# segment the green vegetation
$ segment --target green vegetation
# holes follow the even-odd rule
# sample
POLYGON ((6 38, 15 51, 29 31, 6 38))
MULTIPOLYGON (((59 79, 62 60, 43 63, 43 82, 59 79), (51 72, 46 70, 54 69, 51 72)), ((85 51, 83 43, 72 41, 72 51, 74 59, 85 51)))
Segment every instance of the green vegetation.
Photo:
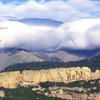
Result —
POLYGON ((50 93, 53 91, 49 89, 52 88, 54 92, 55 91, 56 92, 62 88, 65 94, 75 94, 73 93, 81 94, 85 94, 83 93, 87 94, 96 93, 100 93, 100 79, 94 79, 96 80, 83 81, 85 80, 77 81, 73 82, 65 84, 66 83, 60 82, 56 82, 58 83, 52 82, 46 82, 38 84, 42 87, 41 88, 40 90, 32 91, 32 87, 33 88, 36 86, 24 87, 19 87, 15 89, 10 89, 0 88, 1 91, 2 89, 5 93, 5 97, 1 99, 0 100, 62 100, 61 98, 55 97, 49 97, 44 95, 44 93, 50 93), (42 89, 45 89, 43 92, 42 89), (56 91, 55 89, 56 86, 56 91))
MULTIPOLYGON (((48 97, 41 94, 37 94, 36 92, 32 91, 32 88, 30 87, 26 88, 22 87, 19 87, 15 89, 1 89, 5 91, 6 95, 2 100, 62 100, 62 99, 55 97, 48 97)), ((1 99, 0 98, 0 100, 1 100, 1 99)))
POLYGON ((41 87, 49 89, 47 88, 55 86, 60 87, 65 87, 65 91, 68 92, 82 93, 84 93, 84 90, 85 90, 86 93, 96 93, 100 92, 100 82, 99 84, 100 80, 100 79, 94 79, 96 80, 83 81, 85 80, 77 81, 73 82, 65 84, 66 83, 60 82, 56 82, 58 83, 53 82, 49 82, 41 83, 40 84, 41 87), (78 88, 83 88, 85 89, 82 91, 78 91, 78 88), (77 90, 73 90, 73 88, 76 88, 77 86, 77 90), (71 88, 72 88, 72 90, 68 90, 71 88), (69 89, 66 89, 67 86, 69 89))
POLYGON ((93 72, 94 71, 97 69, 100 69, 100 55, 94 57, 93 58, 79 61, 67 62, 37 62, 23 63, 12 65, 8 67, 4 68, 6 69, 2 71, 16 71, 31 70, 39 70, 44 69, 55 68, 59 68, 64 67, 62 68, 67 67, 74 67, 81 66, 79 67, 86 66, 87 66, 91 68, 93 72))
POLYGON ((100 79, 94 79, 96 80, 92 80, 86 81, 84 80, 72 82, 67 84, 68 87, 77 87, 75 86, 80 87, 86 88, 97 87, 99 90, 100 88, 100 82, 99 84, 100 79))

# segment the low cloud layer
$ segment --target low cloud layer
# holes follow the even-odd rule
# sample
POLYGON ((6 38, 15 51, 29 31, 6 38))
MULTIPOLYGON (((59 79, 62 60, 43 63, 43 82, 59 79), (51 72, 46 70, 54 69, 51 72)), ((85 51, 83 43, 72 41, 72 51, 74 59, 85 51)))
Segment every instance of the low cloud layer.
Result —
POLYGON ((100 48, 100 38, 99 40, 100 34, 100 19, 84 19, 76 21, 75 21, 63 24, 62 26, 57 29, 57 33, 60 33, 61 36, 63 36, 62 41, 59 45, 58 48, 62 48, 63 46, 63 48, 78 49, 83 49, 81 50, 87 49, 85 50, 89 49, 87 50, 91 49, 89 50, 93 49, 100 48))
POLYGON ((24 24, 20 22, 14 21, 1 21, 0 24, 0 40, 1 40, 0 44, 0 48, 9 47, 16 47, 23 48, 28 50, 37 51, 53 51, 58 50, 62 48, 78 50, 77 49, 85 50, 89 50, 93 49, 100 48, 100 38, 99 40, 100 34, 100 19, 83 19, 81 20, 75 21, 67 23, 65 23, 62 25, 56 28, 55 28, 48 26, 49 27, 43 26, 35 26, 24 24))

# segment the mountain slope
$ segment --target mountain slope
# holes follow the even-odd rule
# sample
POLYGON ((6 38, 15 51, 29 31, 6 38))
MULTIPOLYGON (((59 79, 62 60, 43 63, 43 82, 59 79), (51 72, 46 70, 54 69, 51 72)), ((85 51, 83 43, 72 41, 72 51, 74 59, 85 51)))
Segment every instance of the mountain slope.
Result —
POLYGON ((23 49, 11 48, 8 48, 0 50, 0 60, 1 58, 0 63, 0 70, 5 68, 7 66, 19 63, 22 63, 36 61, 34 62, 40 61, 38 62, 45 61, 43 59, 39 58, 35 55, 32 53, 28 51, 23 49))
POLYGON ((18 48, 2 48, 4 49, 0 49, 0 60, 1 58, 0 63, 0 70, 3 69, 8 66, 11 65, 19 63, 35 62, 47 61, 56 62, 61 62, 76 61, 84 58, 81 57, 70 53, 68 53, 64 51, 48 52, 42 52, 38 53, 40 52, 35 53, 37 52, 32 52, 24 49, 18 48))
MULTIPOLYGON (((99 51, 95 51, 94 53, 94 51, 86 52, 78 51, 80 52, 76 51, 69 51, 63 50, 52 52, 32 52, 24 49, 18 48, 2 48, 4 49, 0 49, 0 70, 1 70, 8 66, 20 63, 35 62, 39 62, 43 61, 50 62, 59 62, 58 65, 59 65, 59 63, 63 62, 67 63, 65 62, 78 61, 80 61, 77 63, 83 63, 84 66, 84 61, 81 62, 80 60, 88 59, 95 56, 99 51)), ((77 64, 74 62, 73 65, 73 66, 77 64)), ((64 65, 62 65, 60 64, 62 66, 64 65)))
POLYGON ((39 70, 43 69, 58 68, 74 67, 81 66, 79 67, 88 66, 92 71, 96 71, 94 70, 100 69, 100 54, 98 54, 98 55, 92 58, 88 59, 86 59, 78 61, 64 62, 45 62, 47 61, 41 62, 37 62, 23 63, 13 65, 6 67, 4 71, 16 71, 31 70, 37 70, 37 69, 39 70))
POLYGON ((60 50, 59 51, 51 52, 45 52, 35 53, 38 57, 43 59, 47 61, 61 62, 66 62, 73 61, 77 61, 85 58, 83 56, 79 56, 74 53, 70 53, 66 51, 60 50))

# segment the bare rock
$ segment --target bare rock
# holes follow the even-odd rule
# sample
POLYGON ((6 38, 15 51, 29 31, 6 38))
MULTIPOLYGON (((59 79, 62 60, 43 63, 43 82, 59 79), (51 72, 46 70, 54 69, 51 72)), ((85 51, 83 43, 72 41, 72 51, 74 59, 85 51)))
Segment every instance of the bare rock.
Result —
POLYGON ((5 92, 2 90, 0 90, 0 98, 3 98, 5 96, 5 92))
POLYGON ((96 70, 95 72, 92 72, 90 68, 86 67, 73 67, 71 68, 57 68, 53 69, 37 70, 26 70, 21 73, 19 71, 9 72, 0 73, 0 87, 9 88, 15 88, 19 85, 24 86, 22 85, 26 85, 29 86, 27 85, 37 84, 41 82, 47 82, 45 81, 56 82, 63 82, 67 83, 75 81, 84 80, 96 79, 100 78, 100 70, 96 70))

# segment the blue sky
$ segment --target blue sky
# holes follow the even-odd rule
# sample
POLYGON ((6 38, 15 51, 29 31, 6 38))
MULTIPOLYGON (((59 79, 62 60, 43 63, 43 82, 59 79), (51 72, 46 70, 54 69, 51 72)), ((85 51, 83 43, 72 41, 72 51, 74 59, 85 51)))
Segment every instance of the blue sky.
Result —
POLYGON ((28 0, 0 0, 0 1, 4 3, 15 2, 15 1, 20 2, 24 2, 28 0))
POLYGON ((7 16, 19 18, 46 18, 53 19, 65 22, 68 21, 69 21, 85 18, 100 18, 100 0, 0 0, 1 1, 0 4, 0 17, 5 16, 7 16))
MULTIPOLYGON (((29 0, 0 0, 0 1, 4 3, 15 2, 20 2, 20 3, 28 1, 29 0)), ((55 0, 33 0, 38 2, 43 1, 48 2, 53 1, 55 0)), ((68 1, 66 0, 61 0, 64 1, 68 1)))
MULTIPOLYGON (((20 3, 28 1, 29 0, 0 0, 0 1, 4 3, 15 2, 20 2, 20 3)), ((45 0, 45 2, 54 1, 52 0, 45 0)), ((43 0, 33 0, 39 2, 43 0)), ((63 0, 61 1, 65 1, 67 0, 63 0)))

